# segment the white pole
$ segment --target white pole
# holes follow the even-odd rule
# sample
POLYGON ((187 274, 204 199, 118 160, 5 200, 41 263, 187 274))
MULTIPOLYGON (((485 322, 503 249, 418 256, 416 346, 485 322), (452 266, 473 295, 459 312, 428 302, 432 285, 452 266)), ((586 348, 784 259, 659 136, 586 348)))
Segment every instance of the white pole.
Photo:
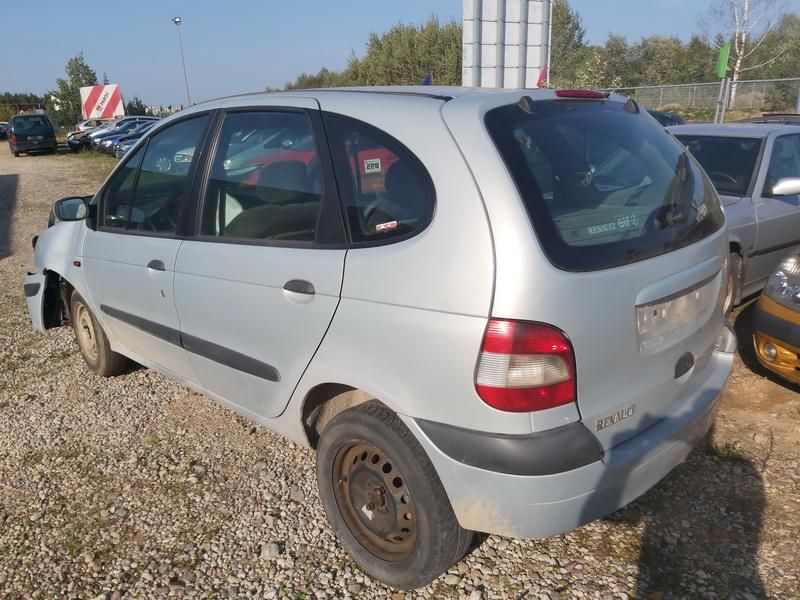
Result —
POLYGON ((546 86, 550 88, 550 79, 551 67, 552 33, 553 11, 553 0, 546 0, 548 3, 548 25, 547 48, 547 52, 545 65, 547 69, 546 74, 546 86))

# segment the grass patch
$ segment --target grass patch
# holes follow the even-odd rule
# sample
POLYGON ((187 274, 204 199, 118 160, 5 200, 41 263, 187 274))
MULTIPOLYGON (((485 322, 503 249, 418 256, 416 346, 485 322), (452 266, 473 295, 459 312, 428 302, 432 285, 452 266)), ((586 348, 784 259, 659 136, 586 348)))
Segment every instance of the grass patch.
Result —
POLYGON ((710 451, 713 455, 722 460, 738 462, 746 462, 748 459, 743 449, 739 445, 738 443, 727 441, 721 444, 714 444, 710 446, 710 451))

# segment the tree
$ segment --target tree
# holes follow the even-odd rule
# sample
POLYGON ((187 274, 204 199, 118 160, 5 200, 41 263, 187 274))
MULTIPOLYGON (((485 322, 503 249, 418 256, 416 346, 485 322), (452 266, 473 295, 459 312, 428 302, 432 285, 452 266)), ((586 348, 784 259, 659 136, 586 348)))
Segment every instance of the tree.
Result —
POLYGON ((776 22, 775 18, 780 6, 779 0, 716 0, 710 10, 710 17, 719 24, 718 31, 724 40, 732 43, 731 56, 733 63, 731 70, 732 82, 730 104, 734 105, 736 94, 736 83, 744 72, 758 69, 777 60, 786 52, 786 48, 777 48, 771 57, 758 64, 751 64, 754 55, 770 37, 776 22))
POLYGON ((138 96, 134 96, 125 106, 125 111, 128 116, 132 116, 147 115, 148 111, 147 106, 143 102, 138 96))
POLYGON ((58 125, 72 125, 82 118, 80 93, 79 88, 94 85, 98 82, 96 73, 86 62, 81 52, 67 62, 65 70, 67 79, 56 79, 57 90, 49 92, 47 102, 48 110, 53 116, 58 125))
POLYGON ((574 81, 578 71, 588 60, 595 60, 593 55, 586 51, 585 37, 586 31, 582 24, 582 20, 578 12, 570 8, 568 0, 553 0, 553 6, 551 51, 550 66, 550 78, 562 85, 574 81))
POLYGON ((429 73, 435 85, 461 85, 462 45, 462 32, 460 23, 450 22, 443 25, 434 16, 421 26, 397 24, 384 34, 372 33, 368 40, 364 56, 360 58, 352 54, 345 69, 341 73, 323 68, 315 74, 301 74, 294 82, 287 82, 284 89, 293 89, 355 85, 419 85, 429 73))

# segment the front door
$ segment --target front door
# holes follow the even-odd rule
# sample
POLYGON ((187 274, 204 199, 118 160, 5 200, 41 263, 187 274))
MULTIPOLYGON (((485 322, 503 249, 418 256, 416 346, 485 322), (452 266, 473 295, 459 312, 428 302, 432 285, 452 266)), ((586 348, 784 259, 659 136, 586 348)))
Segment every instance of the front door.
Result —
POLYGON ((765 180, 757 182, 754 197, 757 224, 756 247, 749 272, 749 283, 767 279, 775 269, 779 261, 794 247, 800 244, 800 196, 776 196, 771 194, 772 186, 782 178, 800 178, 800 134, 781 135, 774 139, 769 156, 769 165, 765 180))
POLYGON ((341 212, 315 100, 284 98, 281 105, 265 109, 228 107, 224 116, 196 220, 196 238, 183 241, 175 268, 175 295, 181 326, 181 338, 204 388, 252 415, 274 418, 282 412, 323 337, 338 305, 343 275, 345 252, 341 212))
POLYGON ((197 379, 180 341, 178 320, 173 291, 175 261, 182 241, 177 237, 195 149, 200 143, 208 123, 208 115, 202 115, 181 121, 158 132, 114 173, 99 195, 97 230, 88 231, 85 242, 83 265, 97 316, 125 353, 184 378, 197 379))

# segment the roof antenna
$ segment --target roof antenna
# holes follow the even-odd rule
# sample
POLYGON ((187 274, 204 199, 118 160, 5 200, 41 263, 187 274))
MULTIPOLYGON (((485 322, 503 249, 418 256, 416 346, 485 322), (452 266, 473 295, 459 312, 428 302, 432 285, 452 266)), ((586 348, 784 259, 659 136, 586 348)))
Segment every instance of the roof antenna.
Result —
POLYGON ((520 109, 529 114, 533 114, 534 111, 533 106, 533 102, 530 96, 526 96, 521 97, 517 105, 520 109))

